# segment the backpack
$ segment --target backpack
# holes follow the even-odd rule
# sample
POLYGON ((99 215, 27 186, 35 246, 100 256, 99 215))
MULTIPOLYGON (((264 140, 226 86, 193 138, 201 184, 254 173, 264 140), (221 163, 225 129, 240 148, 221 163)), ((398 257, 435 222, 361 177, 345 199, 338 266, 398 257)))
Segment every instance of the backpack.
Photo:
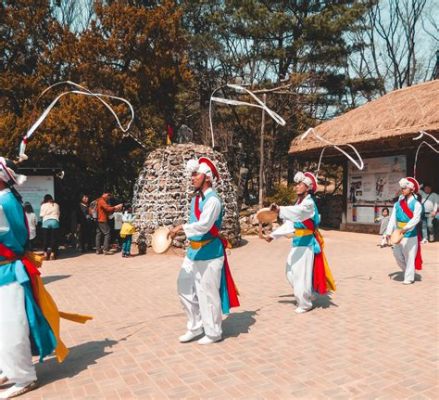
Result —
POLYGON ((89 208, 89 212, 91 216, 94 220, 97 220, 98 216, 97 209, 97 199, 93 201, 90 204, 89 208))

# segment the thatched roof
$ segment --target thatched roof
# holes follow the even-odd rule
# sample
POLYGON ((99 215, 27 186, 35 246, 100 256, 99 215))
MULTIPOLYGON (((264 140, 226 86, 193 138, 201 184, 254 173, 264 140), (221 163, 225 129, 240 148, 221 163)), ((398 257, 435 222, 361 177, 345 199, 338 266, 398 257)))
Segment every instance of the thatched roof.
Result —
MULTIPOLYGON (((387 145, 391 142, 397 141, 405 142, 418 134, 420 130, 430 132, 439 132, 439 79, 394 91, 338 117, 323 123, 314 128, 316 133, 335 144, 342 145, 350 143, 356 145, 367 143, 374 146, 387 145)), ((326 145, 317 139, 310 133, 303 141, 298 137, 291 142, 289 154, 301 156, 318 152, 326 145)))

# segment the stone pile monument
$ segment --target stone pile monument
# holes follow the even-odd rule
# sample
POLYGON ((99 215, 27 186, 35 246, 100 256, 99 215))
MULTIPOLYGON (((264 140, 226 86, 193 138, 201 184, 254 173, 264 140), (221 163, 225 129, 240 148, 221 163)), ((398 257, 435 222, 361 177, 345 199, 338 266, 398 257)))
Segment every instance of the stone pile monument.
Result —
MULTIPOLYGON (((214 151, 211 147, 189 143, 186 144, 175 144, 160 148, 150 153, 146 160, 134 187, 133 206, 133 211, 136 217, 136 224, 139 234, 137 241, 140 250, 151 244, 151 236, 157 228, 162 226, 169 227, 187 222, 188 214, 193 191, 190 178, 187 174, 185 168, 187 161, 192 158, 196 159, 204 155, 215 162, 222 180, 215 187, 223 201, 225 212, 223 219, 222 234, 229 239, 233 246, 239 245, 241 240, 239 221, 239 214, 236 189, 232 181, 225 159, 221 153, 214 151)), ((173 245, 180 248, 184 247, 186 238, 184 234, 180 234, 173 240, 173 245)))

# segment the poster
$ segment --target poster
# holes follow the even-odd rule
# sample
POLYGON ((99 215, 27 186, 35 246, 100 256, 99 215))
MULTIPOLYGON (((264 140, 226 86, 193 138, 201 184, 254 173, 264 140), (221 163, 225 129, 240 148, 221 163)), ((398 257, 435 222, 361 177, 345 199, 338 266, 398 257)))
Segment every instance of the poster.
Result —
POLYGON ((353 164, 349 164, 348 173, 348 222, 369 223, 373 224, 376 217, 382 207, 393 205, 393 200, 397 195, 399 191, 399 180, 406 175, 406 156, 402 155, 397 156, 383 157, 364 159, 364 169, 360 172, 353 164))
POLYGON ((38 219, 41 205, 44 195, 49 194, 54 197, 54 176, 27 176, 27 180, 23 184, 17 188, 23 199, 23 202, 30 202, 33 208, 38 219))

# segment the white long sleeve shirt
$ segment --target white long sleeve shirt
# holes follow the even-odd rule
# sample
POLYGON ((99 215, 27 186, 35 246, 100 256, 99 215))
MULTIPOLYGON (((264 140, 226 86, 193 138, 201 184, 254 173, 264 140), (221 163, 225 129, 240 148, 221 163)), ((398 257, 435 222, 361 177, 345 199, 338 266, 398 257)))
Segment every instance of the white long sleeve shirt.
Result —
MULTIPOLYGON (((215 196, 211 196, 204 204, 200 217, 198 221, 192 223, 188 223, 183 225, 183 229, 187 237, 202 235, 208 233, 218 218, 221 212, 221 203, 219 199, 215 196)), ((209 188, 203 193, 205 196, 213 190, 209 188)))
POLYGON ((439 197, 437 193, 431 192, 430 195, 429 195, 422 190, 420 190, 419 193, 421 195, 422 199, 422 203, 424 207, 425 212, 429 214, 434 213, 432 214, 436 214, 438 209, 439 197))
MULTIPOLYGON (((412 230, 420 221, 422 213, 422 207, 419 201, 416 200, 413 195, 411 195, 407 202, 409 206, 415 200, 415 206, 412 219, 410 219, 404 227, 405 232, 412 230)), ((391 235, 393 231, 397 228, 396 209, 394 205, 391 215, 388 226, 387 225, 386 235, 391 235)), ((403 197, 405 196, 399 196, 398 203, 403 197)))
POLYGON ((283 236, 294 233, 294 222, 299 222, 304 221, 310 218, 314 217, 315 210, 314 202, 309 194, 300 203, 292 206, 280 206, 279 217, 284 220, 285 220, 284 224, 271 233, 270 235, 273 239, 277 239, 283 236))
POLYGON ((41 217, 43 222, 47 220, 52 219, 59 221, 60 215, 60 209, 58 204, 54 202, 46 202, 41 205, 40 213, 40 217, 41 217))

